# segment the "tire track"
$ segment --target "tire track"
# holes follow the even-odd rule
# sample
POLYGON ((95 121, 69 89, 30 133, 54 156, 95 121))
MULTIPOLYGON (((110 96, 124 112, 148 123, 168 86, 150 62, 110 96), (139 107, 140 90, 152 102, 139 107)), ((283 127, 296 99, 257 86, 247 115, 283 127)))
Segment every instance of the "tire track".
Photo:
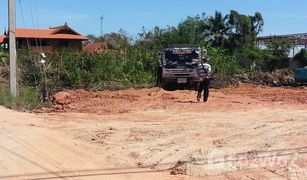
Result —
MULTIPOLYGON (((6 132, 2 130, 0 130, 0 133, 6 136, 11 140, 20 145, 29 151, 55 168, 60 171, 64 172, 68 169, 66 169, 60 165, 60 163, 56 161, 51 158, 46 154, 34 148, 29 144, 23 141, 16 137, 11 136, 11 135, 6 132)), ((4 150, 9 153, 13 154, 13 155, 22 159, 44 170, 45 170, 50 173, 52 173, 54 172, 50 169, 36 162, 17 153, 11 150, 4 147, 5 146, 0 146, 0 148, 4 150)), ((60 178, 66 179, 61 175, 57 173, 53 174, 56 175, 60 178)))

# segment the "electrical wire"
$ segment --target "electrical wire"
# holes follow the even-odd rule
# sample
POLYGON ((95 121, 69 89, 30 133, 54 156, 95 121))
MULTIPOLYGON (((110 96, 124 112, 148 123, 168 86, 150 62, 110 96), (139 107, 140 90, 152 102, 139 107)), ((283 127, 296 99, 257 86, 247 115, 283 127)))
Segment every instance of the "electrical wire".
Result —
MULTIPOLYGON (((38 92, 39 90, 37 78, 37 76, 34 70, 35 64, 35 58, 33 54, 32 53, 30 46, 30 42, 29 37, 26 38, 27 44, 27 51, 28 51, 31 63, 31 68, 33 75, 33 76, 35 83, 35 88, 37 91, 38 92)), ((21 19, 22 17, 23 26, 25 26, 26 25, 25 20, 24 10, 23 5, 21 1, 22 0, 19 0, 19 4, 21 12, 21 19)), ((32 23, 33 21, 33 16, 32 18, 32 23)), ((37 40, 36 41, 37 43, 37 40)))

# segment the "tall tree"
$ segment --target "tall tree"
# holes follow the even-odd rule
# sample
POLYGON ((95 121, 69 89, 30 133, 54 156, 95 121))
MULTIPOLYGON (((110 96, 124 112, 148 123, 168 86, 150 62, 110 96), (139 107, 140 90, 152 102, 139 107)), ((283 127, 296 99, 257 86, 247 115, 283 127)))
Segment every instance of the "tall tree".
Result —
POLYGON ((237 49, 242 50, 253 47, 255 45, 257 36, 262 30, 264 23, 262 16, 259 12, 256 12, 254 16, 251 16, 240 14, 236 11, 232 10, 229 15, 228 26, 229 26, 229 30, 230 38, 229 36, 230 44, 230 49, 233 51, 237 49))
POLYGON ((205 27, 205 33, 209 40, 210 41, 212 42, 212 46, 215 47, 224 47, 225 43, 226 44, 228 33, 227 35, 228 29, 228 27, 226 23, 228 18, 228 16, 223 16, 221 12, 217 11, 216 11, 214 16, 211 16, 208 20, 205 27))
POLYGON ((115 33, 116 32, 105 34, 103 38, 104 38, 105 41, 109 42, 117 49, 123 50, 127 50, 132 43, 132 38, 128 36, 128 35, 122 28, 119 32, 115 33))
POLYGON ((261 14, 262 13, 256 12, 254 16, 252 18, 253 27, 252 28, 252 33, 256 36, 263 30, 264 22, 264 20, 261 14))
POLYGON ((173 44, 189 44, 198 45, 204 42, 204 31, 205 25, 207 20, 204 14, 202 16, 188 17, 184 20, 179 23, 177 27, 171 26, 167 26, 169 27, 162 29, 164 28, 155 27, 153 30, 147 31, 144 27, 141 33, 139 33, 139 38, 136 44, 146 46, 147 48, 154 49, 165 47, 168 45, 173 44))
POLYGON ((198 16, 192 17, 190 16, 185 19, 184 21, 180 22, 177 28, 178 30, 178 38, 179 43, 186 44, 199 44, 203 42, 204 40, 204 33, 203 35, 205 28, 207 19, 204 13, 203 12, 202 16, 196 15, 198 16))

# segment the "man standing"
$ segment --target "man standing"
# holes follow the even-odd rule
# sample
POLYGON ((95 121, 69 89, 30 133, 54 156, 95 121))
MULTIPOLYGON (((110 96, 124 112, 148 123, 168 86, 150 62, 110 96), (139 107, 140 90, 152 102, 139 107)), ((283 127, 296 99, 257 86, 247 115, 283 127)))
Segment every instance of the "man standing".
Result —
POLYGON ((209 94, 210 77, 211 69, 211 65, 208 64, 208 58, 206 57, 202 57, 202 62, 199 64, 198 69, 198 74, 200 78, 200 80, 198 90, 197 101, 200 101, 201 97, 202 91, 204 91, 204 97, 203 101, 206 102, 207 102, 209 94))

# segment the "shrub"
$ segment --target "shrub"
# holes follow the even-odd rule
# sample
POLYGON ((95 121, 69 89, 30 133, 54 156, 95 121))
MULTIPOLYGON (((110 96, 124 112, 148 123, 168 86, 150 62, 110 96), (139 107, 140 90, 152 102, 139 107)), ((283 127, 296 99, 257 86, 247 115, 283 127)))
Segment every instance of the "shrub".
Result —
POLYGON ((208 54, 210 60, 209 61, 213 69, 213 73, 215 74, 228 75, 233 75, 242 73, 246 71, 247 70, 243 68, 239 65, 237 60, 235 56, 231 55, 229 55, 226 51, 219 48, 206 47, 208 54))
POLYGON ((141 51, 132 48, 123 53, 118 53, 110 52, 101 54, 97 54, 82 52, 71 52, 71 51, 51 53, 46 54, 45 63, 43 64, 39 61, 43 58, 40 54, 32 52, 20 52, 18 56, 18 60, 20 71, 21 82, 27 86, 34 86, 43 91, 47 88, 49 92, 55 89, 70 88, 101 89, 111 85, 115 85, 127 87, 146 87, 154 84, 156 75, 155 69, 157 62, 155 53, 151 51, 141 51))

